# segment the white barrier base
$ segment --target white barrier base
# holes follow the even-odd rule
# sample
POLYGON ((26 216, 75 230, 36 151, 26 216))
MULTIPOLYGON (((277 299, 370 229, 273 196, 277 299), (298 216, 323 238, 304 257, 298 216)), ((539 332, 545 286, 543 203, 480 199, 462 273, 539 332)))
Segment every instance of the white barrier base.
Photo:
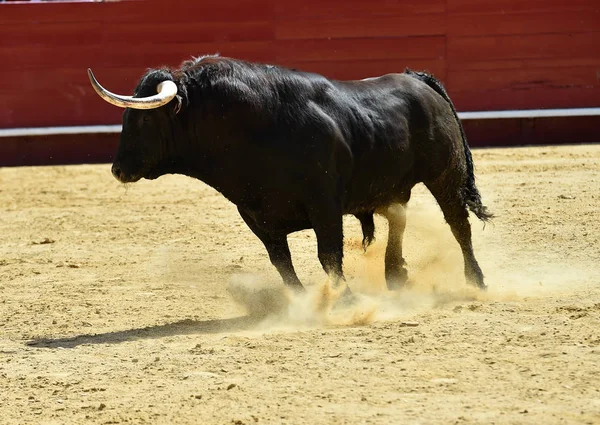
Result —
MULTIPOLYGON (((514 118, 536 118, 559 117, 594 116, 600 116, 600 108, 571 108, 569 109, 547 109, 525 110, 482 111, 468 112, 459 112, 458 115, 461 120, 507 119, 514 118)), ((37 136, 79 134, 119 133, 123 127, 120 125, 75 126, 69 127, 48 127, 24 128, 0 129, 0 137, 20 137, 37 136)))

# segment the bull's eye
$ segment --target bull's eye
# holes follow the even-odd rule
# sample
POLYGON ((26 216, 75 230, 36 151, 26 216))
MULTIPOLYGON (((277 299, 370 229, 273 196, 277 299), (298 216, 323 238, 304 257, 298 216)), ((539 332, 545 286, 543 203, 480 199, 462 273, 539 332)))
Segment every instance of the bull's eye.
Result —
POLYGON ((140 117, 139 121, 139 125, 141 126, 150 122, 151 121, 151 117, 148 115, 144 115, 140 117))

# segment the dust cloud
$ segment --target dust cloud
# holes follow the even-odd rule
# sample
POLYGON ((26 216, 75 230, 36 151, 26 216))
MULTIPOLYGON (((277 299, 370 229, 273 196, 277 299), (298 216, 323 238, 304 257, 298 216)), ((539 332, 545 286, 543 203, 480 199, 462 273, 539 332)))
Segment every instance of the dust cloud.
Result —
POLYGON ((307 287, 305 292, 301 294, 295 293, 279 284, 268 285, 262 284, 257 276, 247 275, 234 275, 231 280, 228 290, 233 300, 247 311, 250 316, 261 318, 258 328, 263 330, 282 329, 305 329, 326 326, 343 326, 368 324, 373 321, 378 307, 370 298, 362 295, 355 296, 351 302, 345 302, 342 296, 344 287, 335 290, 328 280, 307 287))
POLYGON ((345 221, 346 238, 344 268, 353 296, 352 302, 347 303, 340 299, 343 288, 335 290, 328 279, 306 284, 306 293, 298 294, 291 292, 280 282, 265 283, 259 275, 241 274, 232 276, 228 289, 232 299, 253 317, 260 317, 258 329, 295 329, 334 326, 358 326, 377 321, 414 319, 417 315, 436 309, 449 309, 461 302, 515 302, 531 296, 541 296, 568 289, 574 280, 573 269, 556 264, 536 264, 534 256, 517 256, 503 251, 503 244, 496 234, 494 224, 485 228, 475 219, 471 219, 475 243, 475 253, 486 276, 487 291, 482 291, 464 281, 462 254, 435 202, 422 196, 407 211, 407 228, 404 241, 404 254, 409 272, 409 282, 399 291, 387 291, 384 275, 384 263, 387 229, 386 220, 376 217, 377 239, 365 253, 362 249, 360 227, 350 219, 345 221))

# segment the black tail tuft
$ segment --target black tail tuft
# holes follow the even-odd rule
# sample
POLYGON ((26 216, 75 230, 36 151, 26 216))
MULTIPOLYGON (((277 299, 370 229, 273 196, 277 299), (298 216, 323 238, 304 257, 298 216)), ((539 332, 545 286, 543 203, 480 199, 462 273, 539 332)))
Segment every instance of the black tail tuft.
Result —
POLYGON ((488 211, 487 207, 482 204, 480 199, 477 201, 473 201, 467 200, 467 205, 470 211, 474 213, 478 219, 484 222, 487 222, 494 218, 494 215, 488 211))
POLYGON ((475 181, 474 166, 471 152, 467 142, 466 136, 461 122, 458 116, 455 108, 441 82, 432 75, 424 72, 417 72, 406 68, 405 73, 425 83, 440 95, 450 105, 456 120, 460 129, 465 155, 467 170, 467 180, 462 192, 463 199, 467 207, 482 221, 486 222, 492 219, 494 215, 488 211, 487 207, 482 204, 481 196, 476 186, 475 181))
POLYGON ((373 216, 374 212, 364 212, 355 214, 355 217, 360 221, 363 234, 363 239, 362 244, 365 252, 375 239, 375 234, 374 236, 375 229, 374 220, 373 216))

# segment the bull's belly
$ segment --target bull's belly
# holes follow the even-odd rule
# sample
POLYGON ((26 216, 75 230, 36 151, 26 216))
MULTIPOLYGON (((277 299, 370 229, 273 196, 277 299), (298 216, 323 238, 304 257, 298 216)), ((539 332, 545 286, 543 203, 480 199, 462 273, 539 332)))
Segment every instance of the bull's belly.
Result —
POLYGON ((412 187, 417 183, 411 173, 406 172, 404 175, 399 175, 398 170, 376 173, 369 175, 359 175, 352 179, 347 186, 345 195, 344 210, 344 214, 354 214, 362 212, 368 212, 397 203, 405 203, 408 201, 412 187))
MULTIPOLYGON (((311 206, 297 199, 288 199, 283 196, 276 198, 263 199, 250 207, 237 206, 246 211, 260 228, 271 233, 282 234, 288 234, 299 231, 314 228, 309 217, 308 210, 311 206)), ((378 191, 374 186, 371 191, 363 190, 356 190, 348 192, 344 198, 343 214, 355 214, 363 212, 371 212, 395 203, 402 203, 406 196, 406 190, 399 191, 397 186, 384 187, 380 186, 378 191)))
POLYGON ((399 192, 392 190, 388 190, 379 192, 375 191, 370 193, 354 193, 347 197, 344 208, 344 214, 355 214, 365 212, 371 212, 390 205, 398 203, 407 203, 410 192, 410 189, 399 192))
POLYGON ((368 151, 355 154, 351 177, 345 187, 344 214, 354 214, 364 212, 370 212, 397 203, 407 203, 411 189, 419 181, 416 159, 410 148, 407 139, 402 138, 394 142, 383 143, 381 144, 373 147, 368 151))
MULTIPOLYGON (((316 183, 314 179, 303 178, 303 172, 289 173, 289 167, 283 167, 279 164, 273 164, 269 167, 272 179, 256 179, 256 175, 248 175, 241 179, 246 181, 245 190, 230 192, 239 195, 229 197, 238 207, 247 211, 258 225, 266 230, 279 233, 287 233, 312 228, 308 211, 315 206, 310 202, 326 202, 329 198, 321 196, 326 182, 316 183)), ((362 158, 354 164, 354 172, 344 186, 342 197, 342 214, 353 214, 373 211, 397 203, 407 203, 411 188, 415 185, 413 174, 412 157, 408 155, 400 155, 395 151, 395 155, 373 158, 362 158)))

